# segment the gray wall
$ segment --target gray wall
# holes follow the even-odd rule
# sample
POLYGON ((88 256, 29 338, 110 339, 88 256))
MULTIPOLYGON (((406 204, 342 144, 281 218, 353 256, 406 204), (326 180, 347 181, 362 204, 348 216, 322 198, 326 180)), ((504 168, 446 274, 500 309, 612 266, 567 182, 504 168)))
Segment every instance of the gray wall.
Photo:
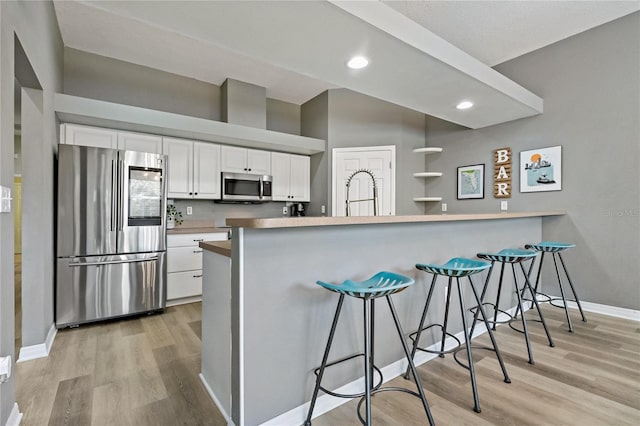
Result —
POLYGON ((331 210, 331 183, 332 149, 336 148, 396 145, 396 215, 424 214, 424 204, 413 202, 412 197, 425 195, 425 180, 414 178, 411 173, 424 170, 424 157, 412 153, 413 149, 425 146, 425 118, 423 114, 346 89, 331 89, 303 105, 302 110, 302 131, 304 135, 325 138, 327 142, 326 152, 312 157, 312 200, 311 213, 319 214, 320 205, 326 204, 328 214, 331 210))
MULTIPOLYGON (((637 174, 640 143, 640 73, 640 13, 635 13, 497 66, 498 71, 544 98, 545 112, 541 115, 479 130, 469 130, 432 119, 427 122, 427 145, 444 147, 444 152, 431 160, 430 167, 443 171, 445 176, 434 181, 429 191, 443 195, 451 213, 482 212, 498 212, 500 203, 492 194, 492 150, 510 145, 514 154, 513 195, 509 202, 509 211, 567 210, 567 217, 544 220, 543 239, 574 242, 578 247, 565 256, 581 300, 640 310, 640 273, 637 261, 640 257, 640 180, 637 174), (562 144, 563 189, 557 192, 519 193, 519 153, 524 150, 562 144), (485 200, 457 200, 455 174, 457 166, 486 163, 485 200)), ((440 213, 440 203, 428 207, 428 213, 440 213)))
MULTIPOLYGON (((115 59, 80 51, 66 47, 64 51, 64 93, 84 97, 203 118, 220 121, 222 116, 220 86, 115 59)), ((267 129, 288 133, 299 134, 300 126, 300 106, 277 100, 267 99, 267 129)))
MULTIPOLYGON (((53 93, 62 90, 62 44, 52 2, 0 2, 0 185, 13 187, 14 120, 14 33, 18 37, 42 87, 42 111, 43 121, 37 147, 28 147, 23 133, 23 154, 28 149, 39 149, 48 161, 31 170, 23 162, 23 201, 27 194, 26 176, 39 187, 37 194, 41 198, 40 208, 44 214, 36 216, 29 225, 40 231, 40 240, 44 246, 42 250, 46 255, 38 266, 44 275, 43 281, 37 283, 41 292, 28 301, 34 305, 50 307, 50 311, 42 313, 46 318, 46 323, 34 325, 41 330, 48 330, 53 321, 52 313, 53 299, 44 300, 46 289, 53 290, 53 202, 53 193, 51 184, 53 176, 53 159, 56 143, 57 125, 53 109, 53 93)), ((14 354, 14 312, 13 249, 13 214, 0 214, 0 355, 14 354)), ((0 424, 5 424, 15 401, 14 378, 0 386, 0 424)), ((23 120, 22 124, 23 130, 28 124, 23 120)))
MULTIPOLYGON (((328 138, 328 102, 329 92, 326 91, 301 106, 301 134, 305 136, 321 139, 326 141, 328 138)), ((309 211, 310 215, 317 216, 321 214, 321 205, 328 206, 330 179, 328 160, 328 154, 326 152, 317 154, 311 156, 310 165, 311 199, 310 200, 309 211)), ((330 149, 325 145, 326 151, 330 149)))

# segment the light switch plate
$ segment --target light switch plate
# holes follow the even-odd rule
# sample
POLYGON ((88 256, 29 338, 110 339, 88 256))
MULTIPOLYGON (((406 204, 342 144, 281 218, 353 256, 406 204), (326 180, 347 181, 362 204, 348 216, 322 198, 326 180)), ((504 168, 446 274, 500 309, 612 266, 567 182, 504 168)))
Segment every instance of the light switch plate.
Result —
POLYGON ((501 201, 501 211, 508 211, 508 201, 501 201))
POLYGON ((0 186, 0 213, 7 213, 11 212, 11 199, 12 201, 11 194, 11 188, 0 186))
POLYGON ((192 215, 193 214, 192 211, 192 206, 187 206, 186 210, 186 214, 188 215, 192 215))

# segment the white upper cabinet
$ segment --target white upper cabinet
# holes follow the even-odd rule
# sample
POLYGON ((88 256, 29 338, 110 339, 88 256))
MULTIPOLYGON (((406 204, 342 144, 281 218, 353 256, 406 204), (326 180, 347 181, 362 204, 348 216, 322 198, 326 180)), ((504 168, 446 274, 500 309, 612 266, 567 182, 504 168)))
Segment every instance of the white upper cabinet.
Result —
POLYGON ((220 174, 220 145, 164 137, 163 142, 163 151, 168 157, 168 198, 187 198, 210 199, 219 199, 221 191, 220 174))
POLYGON ((221 146, 221 171, 225 172, 258 174, 267 175, 271 175, 271 153, 266 151, 242 148, 230 146, 221 146))
POLYGON ((219 199, 221 195, 220 155, 221 147, 215 144, 200 142, 194 142, 193 157, 193 165, 194 175, 193 182, 194 190, 194 198, 211 199, 219 199))
POLYGON ((271 170, 273 177, 273 187, 272 192, 274 201, 308 202, 310 199, 310 158, 306 156, 293 155, 275 152, 271 154, 271 170))
POLYGON ((61 124, 61 143, 94 147, 128 150, 153 153, 162 154, 162 136, 140 133, 126 132, 110 129, 70 124, 61 124))
POLYGON ((60 142, 66 144, 88 146, 102 148, 118 149, 118 132, 114 130, 85 126, 65 124, 61 124, 61 129, 60 142))
POLYGON ((161 136, 138 133, 124 132, 118 132, 118 149, 121 149, 135 151, 162 154, 162 138, 161 136))
POLYGON ((185 140, 169 138, 164 137, 163 140, 163 151, 168 157, 168 186, 168 198, 193 198, 193 142, 185 140))

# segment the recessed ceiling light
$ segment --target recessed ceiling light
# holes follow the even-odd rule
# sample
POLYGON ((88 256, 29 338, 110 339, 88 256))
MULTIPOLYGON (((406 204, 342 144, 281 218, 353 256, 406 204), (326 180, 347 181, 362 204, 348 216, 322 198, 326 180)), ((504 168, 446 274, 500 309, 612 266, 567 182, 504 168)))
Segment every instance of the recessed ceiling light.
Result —
POLYGON ((367 66, 369 62, 368 59, 362 56, 355 56, 348 61, 347 66, 352 69, 359 69, 363 68, 367 66))
POLYGON ((455 107, 458 109, 462 110, 470 108, 474 105, 473 102, 469 101, 462 101, 455 107))

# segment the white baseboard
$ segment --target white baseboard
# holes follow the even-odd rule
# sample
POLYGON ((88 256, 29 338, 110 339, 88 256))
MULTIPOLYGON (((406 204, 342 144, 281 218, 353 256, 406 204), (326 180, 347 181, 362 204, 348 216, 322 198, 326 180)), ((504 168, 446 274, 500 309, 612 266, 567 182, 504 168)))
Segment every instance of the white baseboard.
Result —
POLYGON ((19 426, 21 422, 23 415, 19 410, 18 404, 14 402, 14 405, 5 425, 8 426, 19 426))
POLYGON ((177 299, 169 300, 167 300, 166 305, 166 307, 168 307, 185 304, 191 303, 200 302, 202 301, 202 297, 201 295, 199 296, 194 296, 177 299))
POLYGON ((202 374, 200 372, 199 377, 207 392, 223 416, 226 421, 228 426, 235 426, 232 419, 223 407, 220 401, 215 394, 202 374))
POLYGON ((19 355, 17 362, 19 363, 39 358, 47 357, 49 353, 56 335, 57 331, 55 324, 52 324, 47 335, 44 343, 29 346, 21 347, 19 355))
MULTIPOLYGON (((261 426, 275 426, 299 424, 303 424, 306 418, 310 403, 308 402, 261 424, 261 426)), ((340 398, 325 394, 317 398, 312 418, 315 418, 344 404, 350 401, 350 399, 344 398, 340 398)), ((404 374, 409 363, 404 358, 380 369, 385 383, 404 374)), ((361 392, 364 387, 364 376, 334 390, 334 392, 339 393, 351 394, 361 392)), ((420 351, 415 354, 414 363, 417 367, 437 357, 438 355, 420 351)), ((487 330, 483 323, 478 323, 474 331, 474 338, 486 333, 487 330)), ((445 348, 453 347, 458 344, 454 339, 449 337, 445 342, 445 348)), ((437 342, 426 349, 433 350, 439 350, 441 343, 437 342)), ((454 336, 464 342, 464 333, 461 331, 454 336)), ((498 315, 498 321, 505 321, 508 317, 502 313, 498 315)), ((507 311, 511 314, 515 314, 515 307, 507 311)), ((407 382, 409 387, 413 386, 413 382, 407 382)))
MULTIPOLYGON (((581 301, 581 305, 584 311, 596 313, 629 320, 640 321, 640 311, 631 309, 618 307, 614 306, 581 301)), ((568 304, 569 308, 578 309, 577 304, 574 302, 569 301, 568 304)))

